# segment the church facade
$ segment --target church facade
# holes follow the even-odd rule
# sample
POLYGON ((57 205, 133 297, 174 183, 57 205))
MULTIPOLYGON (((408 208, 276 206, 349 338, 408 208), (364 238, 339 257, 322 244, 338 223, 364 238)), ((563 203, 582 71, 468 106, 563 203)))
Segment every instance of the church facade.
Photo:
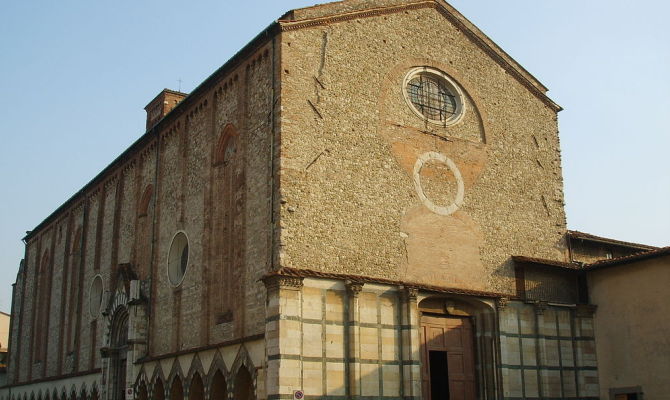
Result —
POLYGON ((24 238, 26 248, 14 289, 7 386, 0 393, 1 400, 162 400, 370 398, 407 399, 595 399, 600 397, 593 313, 581 264, 603 257, 583 243, 611 245, 625 255, 652 248, 566 231, 557 116, 561 108, 546 95, 546 88, 451 6, 440 0, 349 0, 287 12, 258 36, 189 95, 164 89, 147 107, 147 131, 132 146, 24 238))

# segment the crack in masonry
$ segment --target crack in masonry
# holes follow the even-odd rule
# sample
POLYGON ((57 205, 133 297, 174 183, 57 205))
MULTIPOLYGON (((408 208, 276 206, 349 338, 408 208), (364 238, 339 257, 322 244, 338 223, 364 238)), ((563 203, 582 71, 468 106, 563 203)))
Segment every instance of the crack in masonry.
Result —
POLYGON ((305 168, 305 170, 307 170, 323 155, 329 153, 329 149, 325 149, 317 155, 305 168))
POLYGON ((321 119, 323 119, 323 117, 322 115, 311 100, 307 99, 308 104, 310 105, 313 110, 318 116, 321 119))

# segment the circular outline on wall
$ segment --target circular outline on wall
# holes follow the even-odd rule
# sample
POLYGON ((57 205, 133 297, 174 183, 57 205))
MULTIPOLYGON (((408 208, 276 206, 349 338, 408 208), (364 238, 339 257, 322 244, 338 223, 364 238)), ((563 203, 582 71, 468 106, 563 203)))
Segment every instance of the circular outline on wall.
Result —
POLYGON ((89 286, 89 294, 88 298, 89 306, 89 311, 90 317, 94 319, 99 317, 101 313, 103 303, 104 287, 104 283, 100 274, 98 274, 93 277, 89 286), (93 293, 94 285, 99 281, 99 294, 95 295, 99 297, 97 308, 94 306, 93 297, 93 293))
POLYGON ((168 280, 173 287, 177 287, 180 286, 184 279, 188 270, 190 255, 190 242, 185 231, 179 230, 173 235, 167 257, 167 267, 166 269, 168 280), (186 259, 185 266, 183 266, 183 252, 186 248, 186 259), (180 268, 177 270, 173 270, 173 268, 180 268))
POLYGON ((456 84, 452 78, 442 71, 428 66, 422 66, 410 69, 405 76, 402 87, 403 96, 409 107, 419 118, 430 123, 446 127, 458 123, 462 118, 466 110, 463 93, 459 85, 456 84), (455 109, 452 115, 444 120, 437 120, 429 118, 422 113, 410 99, 407 88, 410 81, 417 76, 422 74, 431 75, 446 86, 447 89, 453 94, 455 103, 455 109))
POLYGON ((443 154, 435 152, 426 152, 419 157, 415 163, 413 174, 415 189, 421 201, 428 209, 437 214, 447 216, 452 214, 462 206, 464 199, 464 182, 460 171, 452 160, 443 154), (445 163, 455 177, 457 184, 457 192, 454 200, 449 206, 439 206, 432 202, 425 194, 422 187, 420 173, 425 163, 432 160, 436 160, 445 163))

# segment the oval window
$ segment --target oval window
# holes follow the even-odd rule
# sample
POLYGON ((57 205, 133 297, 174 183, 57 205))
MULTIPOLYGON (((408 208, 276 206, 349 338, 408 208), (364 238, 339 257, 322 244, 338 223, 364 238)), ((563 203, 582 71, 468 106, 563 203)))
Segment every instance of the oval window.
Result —
POLYGON ((172 286, 177 286, 181 284, 188 266, 189 256, 189 249, 188 238, 184 232, 179 232, 173 237, 168 256, 168 277, 172 286))
POLYGON ((100 315, 102 305, 103 289, 103 284, 102 279, 100 275, 96 275, 93 279, 90 286, 89 295, 89 310, 91 317, 96 318, 100 315))

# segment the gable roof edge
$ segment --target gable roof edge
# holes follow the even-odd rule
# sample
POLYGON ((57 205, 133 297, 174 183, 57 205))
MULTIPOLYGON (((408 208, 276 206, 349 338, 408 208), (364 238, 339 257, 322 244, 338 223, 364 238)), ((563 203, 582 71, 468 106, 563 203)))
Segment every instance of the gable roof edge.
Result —
POLYGON ((459 29, 475 44, 547 106, 555 112, 560 112, 563 108, 546 95, 547 88, 508 54, 498 46, 476 26, 445 1, 441 0, 425 0, 398 5, 364 9, 297 20, 283 19, 292 17, 294 10, 287 12, 281 19, 277 21, 282 32, 307 28, 350 20, 358 18, 363 18, 395 13, 402 11, 429 8, 434 8, 459 29))

